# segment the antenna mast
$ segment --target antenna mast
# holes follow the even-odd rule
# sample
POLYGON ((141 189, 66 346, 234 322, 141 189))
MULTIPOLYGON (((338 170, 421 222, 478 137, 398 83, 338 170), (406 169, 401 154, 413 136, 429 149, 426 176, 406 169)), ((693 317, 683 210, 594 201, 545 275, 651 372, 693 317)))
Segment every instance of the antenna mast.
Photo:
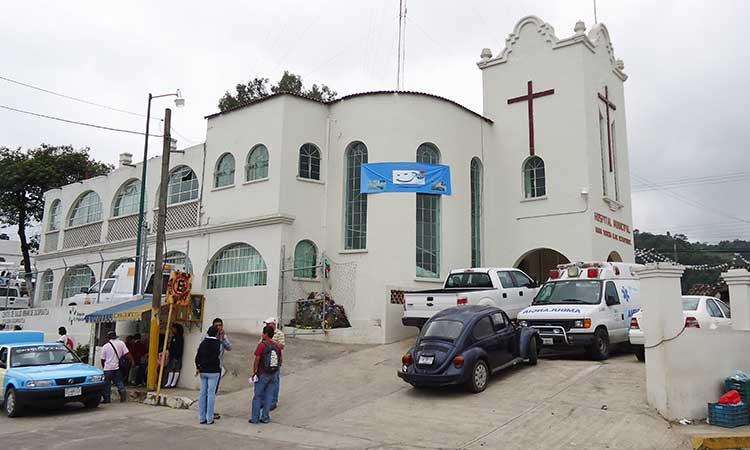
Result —
POLYGON ((405 45, 406 23, 406 15, 407 13, 406 0, 399 0, 399 20, 398 41, 397 86, 397 90, 402 90, 403 86, 403 82, 405 61, 405 45))
POLYGON ((597 14, 596 4, 596 0, 593 0, 594 14, 594 24, 598 23, 597 14))

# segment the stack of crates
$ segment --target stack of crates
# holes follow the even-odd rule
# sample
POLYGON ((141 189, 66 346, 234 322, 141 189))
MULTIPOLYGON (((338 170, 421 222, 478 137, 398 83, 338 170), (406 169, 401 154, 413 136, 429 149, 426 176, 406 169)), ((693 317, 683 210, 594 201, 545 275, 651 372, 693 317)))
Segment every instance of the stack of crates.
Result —
POLYGON ((750 411, 747 406, 750 405, 750 380, 739 380, 731 378, 726 378, 724 384, 724 393, 734 390, 738 391, 741 397, 742 403, 737 405, 713 403, 708 403, 709 424, 730 428, 746 425, 750 425, 750 411))

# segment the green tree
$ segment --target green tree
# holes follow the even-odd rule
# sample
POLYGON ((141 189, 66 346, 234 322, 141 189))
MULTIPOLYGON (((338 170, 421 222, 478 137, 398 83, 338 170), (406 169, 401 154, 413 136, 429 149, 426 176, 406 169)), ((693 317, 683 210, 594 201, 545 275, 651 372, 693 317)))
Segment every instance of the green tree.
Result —
POLYGON ((0 224, 17 226, 23 258, 24 269, 27 274, 27 284, 31 287, 31 272, 30 251, 37 243, 33 236, 30 240, 25 232, 31 222, 41 222, 44 211, 44 192, 84 179, 109 173, 114 167, 94 160, 88 155, 89 148, 75 149, 71 146, 53 146, 42 144, 41 146, 27 151, 0 147, 0 224))
POLYGON ((324 85, 313 84, 310 89, 305 89, 301 76, 285 70, 279 81, 276 84, 269 86, 269 78, 256 77, 246 84, 237 84, 235 87, 235 94, 226 91, 219 101, 218 108, 223 112, 243 105, 250 102, 267 96, 273 94, 285 92, 302 95, 325 102, 331 101, 337 98, 337 92, 324 85))

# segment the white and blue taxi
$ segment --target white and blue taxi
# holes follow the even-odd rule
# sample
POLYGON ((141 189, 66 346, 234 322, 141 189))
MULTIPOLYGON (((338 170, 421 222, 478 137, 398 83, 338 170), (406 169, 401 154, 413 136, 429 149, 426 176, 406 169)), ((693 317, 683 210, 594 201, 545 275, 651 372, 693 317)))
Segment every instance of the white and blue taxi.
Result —
POLYGON ((3 402, 3 409, 9 417, 15 417, 21 414, 25 407, 40 405, 60 405, 71 402, 80 402, 90 409, 99 405, 105 386, 104 374, 102 370, 81 362, 77 356, 63 344, 58 342, 44 342, 44 333, 39 331, 0 331, 0 398, 3 402))
POLYGON ((640 310, 640 286, 635 270, 636 265, 625 263, 601 262, 581 262, 561 265, 550 271, 550 278, 538 292, 531 305, 518 314, 519 325, 533 327, 538 330, 542 346, 551 347, 584 347, 593 359, 600 360, 607 359, 612 345, 628 342, 628 332, 632 315, 640 310))

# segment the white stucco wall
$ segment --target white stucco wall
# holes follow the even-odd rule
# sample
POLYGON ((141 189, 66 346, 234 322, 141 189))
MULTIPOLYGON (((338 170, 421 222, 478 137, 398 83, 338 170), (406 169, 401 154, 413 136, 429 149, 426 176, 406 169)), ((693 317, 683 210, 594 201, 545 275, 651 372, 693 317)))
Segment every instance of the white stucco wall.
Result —
MULTIPOLYGON (((390 305, 389 290, 436 288, 450 270, 471 265, 470 222, 470 162, 476 156, 483 164, 482 264, 486 266, 512 266, 530 250, 551 247, 572 260, 603 260, 615 249, 625 261, 632 261, 632 247, 595 232, 604 219, 595 222, 595 213, 606 216, 608 233, 613 233, 612 220, 631 226, 624 106, 615 112, 622 207, 614 211, 602 198, 597 108, 601 106, 596 96, 604 83, 610 86, 610 96, 617 105, 624 104, 622 72, 615 67, 607 36, 600 29, 566 39, 557 38, 549 26, 536 18, 525 18, 511 35, 506 50, 482 66, 485 118, 445 99, 420 93, 373 93, 350 96, 328 104, 281 94, 229 112, 208 116, 206 143, 172 155, 171 167, 187 163, 201 180, 199 226, 168 233, 166 249, 187 252, 194 267, 194 288, 207 293, 207 316, 221 316, 232 330, 256 332, 262 318, 278 315, 279 269, 282 249, 290 262, 297 242, 307 238, 336 265, 357 266, 345 277, 332 277, 333 288, 352 293, 346 304, 348 317, 356 330, 336 333, 354 342, 387 342, 411 333, 400 325, 400 305, 390 305), (374 194, 368 196, 367 249, 352 251, 344 249, 344 154, 348 144, 359 140, 367 146, 369 162, 414 161, 420 143, 433 143, 441 152, 441 162, 451 167, 453 194, 441 197, 440 279, 421 279, 416 276, 416 200, 414 194, 374 194), (268 268, 268 286, 205 290, 206 271, 216 253, 228 244, 244 242, 259 250, 268 268), (528 121, 525 103, 508 105, 506 99, 524 94, 531 78, 535 91, 555 88, 555 94, 535 100, 536 153, 545 160, 547 196, 542 199, 524 200, 521 164, 528 156, 528 121), (322 150, 321 179, 317 182, 297 179, 299 147, 308 141, 322 150), (269 177, 263 181, 245 183, 245 165, 249 151, 261 142, 269 151, 269 177), (214 188, 216 162, 227 151, 235 157, 234 185, 214 188)), ((87 263, 99 279, 99 251, 105 260, 134 256, 134 240, 62 250, 63 230, 57 250, 41 252, 38 269, 55 268, 53 304, 60 304, 64 267, 87 263)), ((45 193, 47 209, 54 199, 61 199, 65 219, 75 199, 89 189, 98 192, 104 205, 102 240, 106 237, 114 197, 124 182, 140 176, 140 163, 133 168, 120 167, 107 176, 88 180, 45 193)), ((156 204, 160 162, 158 157, 148 161, 149 222, 156 204)), ((325 284, 318 280, 299 282, 299 291, 321 290, 325 284)))

